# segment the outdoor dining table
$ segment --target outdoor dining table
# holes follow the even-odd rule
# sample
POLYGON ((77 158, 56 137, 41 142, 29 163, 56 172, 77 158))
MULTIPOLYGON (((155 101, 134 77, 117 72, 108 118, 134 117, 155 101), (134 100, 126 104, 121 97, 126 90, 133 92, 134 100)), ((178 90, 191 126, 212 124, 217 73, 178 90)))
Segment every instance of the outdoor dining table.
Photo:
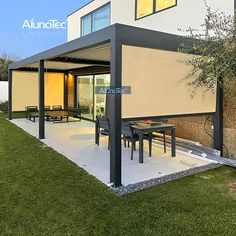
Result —
POLYGON ((143 163, 143 144, 144 134, 150 134, 154 132, 160 132, 165 131, 163 132, 170 131, 171 133, 171 149, 172 157, 176 157, 176 135, 175 126, 171 124, 167 124, 163 123, 159 124, 150 124, 138 123, 134 125, 132 125, 133 130, 139 134, 139 163, 143 163))

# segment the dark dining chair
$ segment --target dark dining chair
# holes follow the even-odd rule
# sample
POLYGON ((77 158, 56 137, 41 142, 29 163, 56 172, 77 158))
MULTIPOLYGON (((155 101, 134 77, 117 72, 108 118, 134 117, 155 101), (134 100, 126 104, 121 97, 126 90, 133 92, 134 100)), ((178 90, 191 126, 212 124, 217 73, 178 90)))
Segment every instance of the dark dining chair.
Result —
MULTIPOLYGON (((133 125, 128 122, 122 122, 122 138, 124 142, 124 146, 126 147, 126 143, 128 140, 128 149, 129 147, 129 143, 131 143, 131 160, 133 160, 133 153, 136 149, 136 142, 139 141, 139 135, 133 131, 133 130, 131 126, 133 125)), ((148 140, 149 142, 149 155, 151 158, 152 146, 152 136, 148 134, 149 135, 144 135, 144 139, 148 140)))
POLYGON ((98 115, 97 119, 98 129, 97 131, 98 135, 98 143, 97 143, 99 147, 100 141, 100 135, 108 136, 108 150, 110 150, 110 130, 109 119, 106 117, 99 117, 98 115))

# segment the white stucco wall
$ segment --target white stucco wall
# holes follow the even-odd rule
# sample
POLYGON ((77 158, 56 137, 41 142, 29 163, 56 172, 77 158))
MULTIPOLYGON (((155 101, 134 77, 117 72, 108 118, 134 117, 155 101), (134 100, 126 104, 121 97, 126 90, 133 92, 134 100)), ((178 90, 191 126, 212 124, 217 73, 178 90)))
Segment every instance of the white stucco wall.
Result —
MULTIPOLYGON (((39 90, 38 85, 38 72, 31 72, 13 71, 12 84, 12 111, 24 111, 26 106, 38 106, 39 103, 38 98, 38 94, 39 90)), ((64 101, 64 73, 52 73, 48 72, 50 73, 45 73, 45 106, 62 105, 63 107, 64 101)))
POLYGON ((180 53, 140 47, 122 45, 122 85, 127 86, 132 86, 132 93, 127 95, 122 96, 122 118, 143 117, 162 116, 173 115, 215 112, 216 108, 216 94, 211 91, 205 92, 205 88, 198 88, 194 97, 191 97, 192 91, 182 79, 186 77, 192 71, 192 67, 185 64, 184 61, 191 59, 191 55, 180 53))
MULTIPOLYGON (((178 0, 177 6, 173 8, 155 14, 144 18, 139 20, 135 20, 135 0, 111 0, 111 24, 119 23, 148 29, 170 33, 175 34, 183 34, 177 29, 199 28, 204 21, 206 14, 206 8, 204 4, 204 0, 178 0)), ((72 40, 76 38, 80 37, 80 29, 81 17, 85 15, 110 1, 108 0, 95 0, 83 8, 68 17, 68 41, 72 40)), ((208 5, 214 9, 219 9, 223 11, 227 14, 234 15, 234 0, 207 0, 208 5)))
POLYGON ((0 101, 7 101, 8 99, 8 82, 2 81, 0 81, 0 101))

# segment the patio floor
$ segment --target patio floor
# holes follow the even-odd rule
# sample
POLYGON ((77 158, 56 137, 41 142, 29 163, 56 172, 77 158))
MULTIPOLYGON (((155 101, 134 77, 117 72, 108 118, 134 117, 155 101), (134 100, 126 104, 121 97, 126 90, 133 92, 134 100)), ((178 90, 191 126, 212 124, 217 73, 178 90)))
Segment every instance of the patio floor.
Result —
MULTIPOLYGON (((95 141, 94 134, 95 130, 94 123, 86 121, 79 122, 57 123, 46 122, 46 139, 41 141, 48 145, 82 168, 105 184, 109 185, 109 152, 107 149, 107 138, 102 136, 100 146, 95 145, 95 141)), ((138 158, 138 151, 134 152, 134 160, 130 160, 130 149, 122 147, 122 183, 124 186, 168 175, 198 167, 204 166, 213 163, 209 160, 206 160, 200 157, 190 155, 190 154, 181 152, 177 150, 177 156, 172 159, 169 148, 166 154, 164 154, 162 145, 153 143, 153 153, 152 158, 148 157, 148 146, 145 141, 144 150, 144 163, 139 165, 138 158)), ((15 119, 11 121, 13 123, 35 137, 38 137, 38 122, 34 123, 25 119, 15 119)))

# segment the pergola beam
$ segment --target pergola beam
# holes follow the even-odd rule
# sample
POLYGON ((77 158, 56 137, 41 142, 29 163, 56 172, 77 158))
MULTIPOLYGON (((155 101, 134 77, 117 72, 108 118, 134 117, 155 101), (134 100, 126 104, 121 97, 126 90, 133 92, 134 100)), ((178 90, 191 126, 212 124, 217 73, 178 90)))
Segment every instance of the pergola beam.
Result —
MULTIPOLYGON (((38 72, 38 68, 37 67, 35 68, 30 67, 32 68, 28 67, 30 68, 24 67, 23 68, 17 69, 14 71, 25 72, 38 72)), ((47 69, 47 72, 56 73, 64 73, 68 70, 56 69, 47 69)))
POLYGON ((106 61, 95 60, 83 59, 74 58, 68 57, 57 57, 55 58, 50 60, 50 61, 59 62, 74 63, 79 64, 92 65, 90 64, 94 65, 109 66, 110 64, 110 62, 106 61))
POLYGON ((38 65, 38 69, 39 89, 39 139, 45 139, 45 113, 44 109, 45 101, 45 89, 44 72, 44 60, 40 60, 38 65))

